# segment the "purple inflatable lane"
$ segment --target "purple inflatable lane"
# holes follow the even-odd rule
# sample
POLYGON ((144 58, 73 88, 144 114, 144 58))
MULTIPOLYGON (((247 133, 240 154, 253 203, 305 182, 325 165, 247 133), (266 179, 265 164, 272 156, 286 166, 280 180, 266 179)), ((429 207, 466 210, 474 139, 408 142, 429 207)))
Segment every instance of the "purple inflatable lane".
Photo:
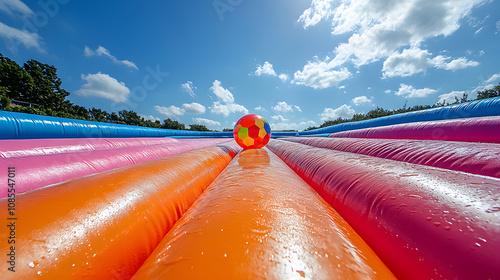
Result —
POLYGON ((27 139, 5 140, 0 140, 0 158, 6 158, 28 156, 46 155, 50 154, 97 150, 119 148, 137 146, 145 146, 167 144, 180 142, 178 140, 171 138, 73 138, 71 139, 27 139))
POLYGON ((328 137, 357 138, 373 138, 396 139, 438 140, 449 141, 477 142, 496 143, 500 143, 500 116, 493 117, 483 117, 447 120, 411 123, 362 129, 333 133, 328 137))
POLYGON ((500 274, 500 179, 484 176, 362 155, 312 147, 305 145, 286 141, 274 140, 266 146, 282 159, 320 194, 355 230, 368 244, 399 279, 497 279, 500 274))
POLYGON ((500 144, 459 142, 447 141, 417 140, 398 140, 376 139, 350 138, 286 138, 285 140, 305 144, 310 146, 360 154, 401 161, 459 171, 500 178, 500 144))
MULTIPOLYGON (((182 140, 169 144, 148 146, 140 146, 80 152, 64 153, 35 156, 28 156, 12 158, 6 158, 0 159, 0 182, 7 182, 9 173, 15 173, 15 187, 16 193, 25 192, 34 189, 101 172, 125 166, 182 153, 189 151, 220 144, 231 141, 227 139, 197 139, 193 142, 191 139, 186 141, 182 140), (15 170, 15 172, 9 172, 8 170, 15 170)), ((7 188, 3 188, 1 197, 7 197, 7 188)))

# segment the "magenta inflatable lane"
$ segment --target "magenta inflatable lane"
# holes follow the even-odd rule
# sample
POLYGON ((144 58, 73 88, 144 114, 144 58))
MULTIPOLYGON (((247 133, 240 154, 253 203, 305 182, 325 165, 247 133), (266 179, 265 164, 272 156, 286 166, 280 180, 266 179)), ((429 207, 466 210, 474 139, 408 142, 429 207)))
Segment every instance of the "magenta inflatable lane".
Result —
POLYGON ((434 121, 411 123, 361 129, 334 133, 330 134, 330 137, 357 138, 372 138, 395 139, 437 140, 450 141, 477 142, 496 143, 500 143, 500 116, 483 117, 434 121))
POLYGON ((286 138, 285 140, 305 144, 310 146, 360 154, 430 166, 476 174, 500 178, 500 144, 459 142, 447 141, 417 140, 397 140, 375 139, 351 138, 286 138))
MULTIPOLYGON (((0 159, 0 181, 7 182, 8 168, 15 168, 16 184, 16 192, 19 193, 54 184, 117 168, 124 166, 169 156, 224 143, 231 141, 227 139, 197 139, 197 141, 188 141, 174 142, 170 144, 147 146, 139 146, 120 148, 101 150, 94 150, 82 152, 62 153, 37 156, 28 156, 12 158, 6 158, 0 159)), ((7 188, 3 188, 1 197, 7 197, 7 188)))
POLYGON ((145 146, 167 144, 180 142, 179 140, 171 138, 74 138, 70 139, 27 139, 5 140, 0 140, 0 158, 6 158, 28 156, 46 155, 60 153, 77 152, 106 149, 130 147, 135 146, 145 146))
POLYGON ((281 158, 317 191, 356 231, 374 250, 399 279, 496 279, 500 274, 500 179, 362 155, 318 148, 288 141, 274 140, 266 146, 281 158))

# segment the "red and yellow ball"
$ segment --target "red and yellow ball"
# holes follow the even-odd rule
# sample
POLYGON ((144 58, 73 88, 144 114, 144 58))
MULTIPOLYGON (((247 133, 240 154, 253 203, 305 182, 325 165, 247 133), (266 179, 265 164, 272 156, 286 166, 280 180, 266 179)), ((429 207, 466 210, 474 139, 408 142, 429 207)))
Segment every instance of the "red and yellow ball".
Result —
POLYGON ((264 147, 269 141, 271 136, 271 128, 269 124, 266 119, 259 115, 255 114, 250 114, 244 116, 238 120, 233 131, 233 135, 236 141, 242 148, 247 149, 256 149, 264 147))

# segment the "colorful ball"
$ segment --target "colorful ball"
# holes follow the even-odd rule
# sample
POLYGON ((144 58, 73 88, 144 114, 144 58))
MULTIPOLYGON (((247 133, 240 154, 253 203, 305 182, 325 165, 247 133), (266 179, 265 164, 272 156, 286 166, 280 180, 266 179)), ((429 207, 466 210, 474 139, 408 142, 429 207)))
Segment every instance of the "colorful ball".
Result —
POLYGON ((238 120, 233 131, 233 135, 236 141, 242 148, 247 149, 256 149, 264 147, 269 141, 271 136, 271 128, 269 124, 266 119, 259 115, 255 114, 250 114, 244 116, 238 120))

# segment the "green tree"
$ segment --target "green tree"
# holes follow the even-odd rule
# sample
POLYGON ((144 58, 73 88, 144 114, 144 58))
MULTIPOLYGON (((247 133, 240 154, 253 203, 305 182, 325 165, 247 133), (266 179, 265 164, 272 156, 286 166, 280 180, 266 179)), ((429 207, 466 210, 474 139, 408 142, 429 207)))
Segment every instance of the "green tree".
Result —
POLYGON ((184 130, 186 130, 185 125, 177 121, 172 120, 169 118, 165 120, 162 126, 162 128, 167 129, 184 130))
POLYGON ((29 102, 26 94, 32 90, 34 86, 34 82, 30 75, 21 67, 15 62, 4 56, 0 53, 0 85, 6 89, 6 94, 8 98, 23 101, 29 102))
POLYGON ((39 104, 43 108, 51 108, 54 110, 61 110, 65 109, 65 99, 70 93, 63 89, 61 87, 62 82, 57 75, 57 69, 53 66, 39 62, 35 60, 30 60, 24 64, 24 68, 33 80, 34 87, 26 94, 27 103, 28 102, 39 104))
POLYGON ((1 86, 0 87, 0 108, 4 109, 10 107, 11 101, 9 97, 7 96, 5 87, 1 86))
POLYGON ((491 98, 500 96, 500 82, 499 85, 496 86, 490 89, 485 90, 477 92, 477 100, 491 98))
POLYGON ((110 115, 109 113, 103 110, 92 107, 93 108, 89 109, 90 118, 93 120, 100 122, 105 122, 109 119, 110 115))
POLYGON ((190 125, 190 130, 193 131, 210 131, 205 125, 193 124, 190 125))

